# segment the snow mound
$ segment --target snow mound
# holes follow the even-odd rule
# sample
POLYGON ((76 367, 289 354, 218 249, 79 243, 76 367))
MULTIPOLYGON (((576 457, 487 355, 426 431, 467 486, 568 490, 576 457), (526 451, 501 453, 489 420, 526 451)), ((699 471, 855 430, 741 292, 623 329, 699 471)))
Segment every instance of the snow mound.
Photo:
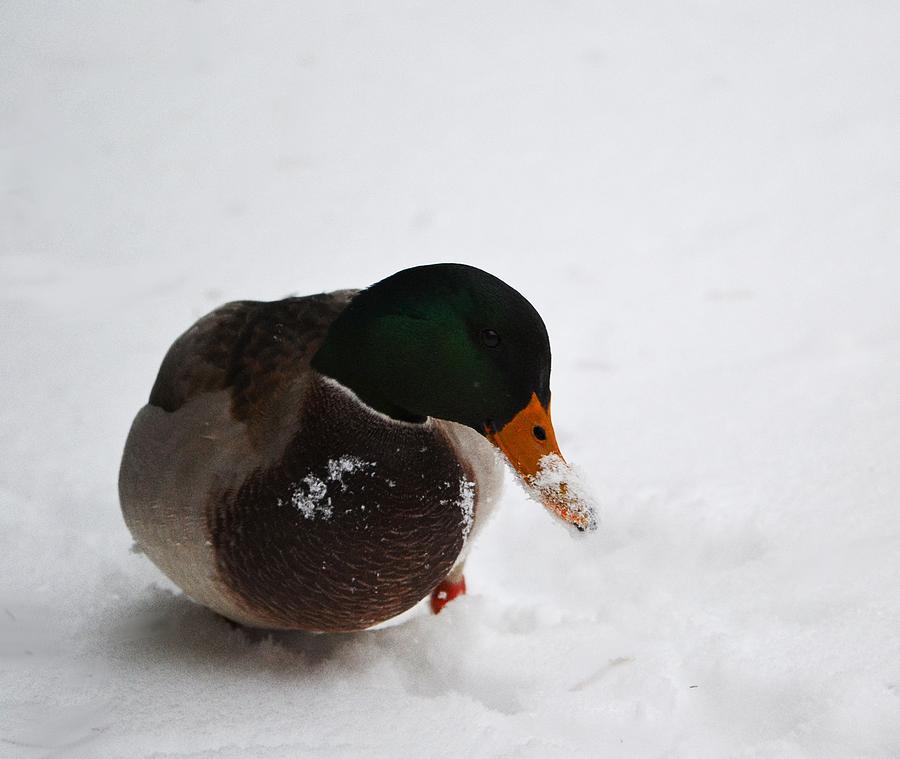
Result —
MULTIPOLYGON (((149 3, 34 3, 0 3, 0 193, 0 436, 0 758, 5 759, 397 759, 582 759, 898 759, 900 755, 900 392, 900 141, 900 3, 532 3, 281 3, 277 4, 149 3), (433 617, 427 602, 381 629, 341 636, 239 629, 181 594, 147 557, 136 555, 115 494, 122 444, 173 338, 222 302, 361 287, 409 266, 448 259, 473 263, 508 282, 535 304, 552 336, 554 425, 561 444, 602 498, 603 529, 579 541, 509 487, 466 559, 467 592, 433 617)), ((336 494, 381 471, 347 472, 356 462, 323 462, 274 495, 320 519, 336 494), (316 501, 304 475, 314 474, 329 491, 316 501)), ((548 468, 540 487, 579 492, 571 471, 548 468)), ((445 489, 454 516, 461 495, 454 479, 445 489)))

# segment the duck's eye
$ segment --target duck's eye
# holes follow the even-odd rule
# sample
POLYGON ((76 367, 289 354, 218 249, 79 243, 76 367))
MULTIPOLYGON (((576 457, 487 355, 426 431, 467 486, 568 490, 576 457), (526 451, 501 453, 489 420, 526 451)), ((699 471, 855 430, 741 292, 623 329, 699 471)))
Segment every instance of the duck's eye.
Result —
POLYGON ((500 337, 496 331, 492 329, 486 328, 481 331, 481 339, 484 345, 488 347, 496 347, 500 342, 500 337))
POLYGON ((535 437, 540 441, 545 441, 547 436, 545 429, 541 426, 537 425, 533 427, 533 433, 535 437))

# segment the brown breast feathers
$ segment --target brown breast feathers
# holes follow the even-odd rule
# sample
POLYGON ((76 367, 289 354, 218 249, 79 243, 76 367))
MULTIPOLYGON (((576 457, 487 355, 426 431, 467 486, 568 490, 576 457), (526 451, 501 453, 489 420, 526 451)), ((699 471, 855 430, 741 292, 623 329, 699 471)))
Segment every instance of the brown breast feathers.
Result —
POLYGON ((403 612, 423 598, 445 577, 460 552, 472 521, 475 492, 470 473, 464 470, 443 432, 436 425, 395 424, 359 405, 345 390, 318 376, 312 376, 295 436, 289 442, 281 461, 248 477, 237 490, 214 495, 207 518, 221 578, 247 613, 273 626, 320 631, 361 630, 403 612))

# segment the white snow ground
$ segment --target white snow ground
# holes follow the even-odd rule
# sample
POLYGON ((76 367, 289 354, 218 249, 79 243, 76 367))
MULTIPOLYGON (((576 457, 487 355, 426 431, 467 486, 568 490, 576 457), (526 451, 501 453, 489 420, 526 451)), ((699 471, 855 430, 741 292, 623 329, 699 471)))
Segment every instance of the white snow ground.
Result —
POLYGON ((900 6, 895 2, 480 3, 50 3, 9 0, 0 5, 0 399, 0 757, 235 757, 898 757, 900 745, 900 6), (577 541, 514 488, 466 568, 470 593, 436 618, 423 614, 393 629, 343 637, 244 634, 185 600, 132 545, 118 510, 115 482, 121 444, 170 341, 196 317, 227 299, 361 286, 410 264, 462 260, 492 271, 523 291, 545 316, 554 346, 554 416, 563 450, 581 469, 604 505, 601 531, 577 541))

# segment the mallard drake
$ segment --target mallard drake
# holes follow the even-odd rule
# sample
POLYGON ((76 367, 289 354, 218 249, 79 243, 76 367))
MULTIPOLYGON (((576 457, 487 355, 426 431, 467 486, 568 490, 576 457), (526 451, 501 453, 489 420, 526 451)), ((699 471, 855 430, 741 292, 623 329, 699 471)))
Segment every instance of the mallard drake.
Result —
POLYGON ((429 595, 435 612, 465 589, 463 567, 467 550, 500 495, 504 459, 553 514, 582 531, 595 527, 592 507, 569 492, 558 471, 562 461, 550 417, 550 344, 542 318, 522 295, 496 277, 469 265, 439 264, 405 269, 361 291, 347 290, 269 302, 239 301, 226 304, 200 319, 173 343, 163 361, 147 404, 137 413, 125 446, 118 482, 123 515, 138 547, 191 598, 237 623, 263 628, 320 631, 359 631, 398 615, 429 595))

